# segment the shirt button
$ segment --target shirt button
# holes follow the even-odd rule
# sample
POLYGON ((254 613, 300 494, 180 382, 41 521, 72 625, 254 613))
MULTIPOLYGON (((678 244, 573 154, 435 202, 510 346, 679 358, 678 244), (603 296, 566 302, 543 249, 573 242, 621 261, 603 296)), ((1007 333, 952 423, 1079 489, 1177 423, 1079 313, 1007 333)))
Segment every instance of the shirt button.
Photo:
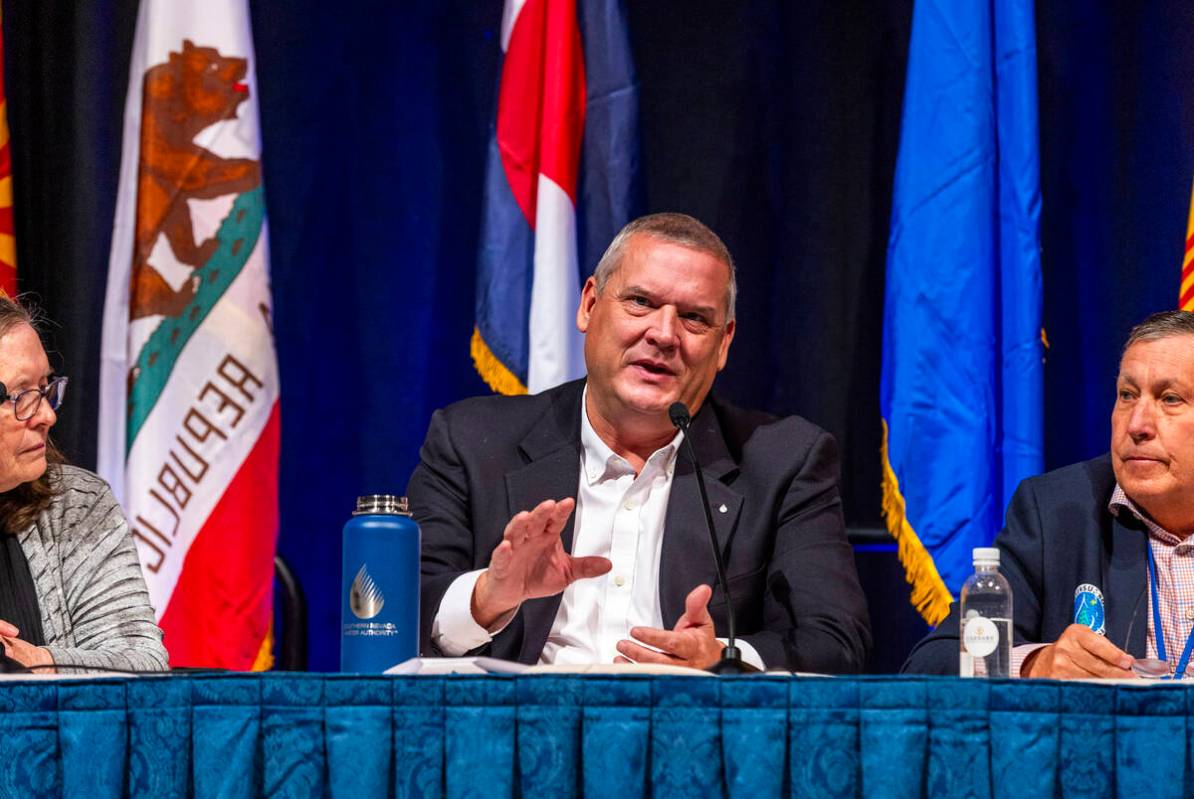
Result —
POLYGON ((633 501, 627 501, 623 506, 625 510, 630 511, 634 510, 636 506, 633 501))
POLYGON ((1185 613, 1185 617, 1186 617, 1188 621, 1194 621, 1194 606, 1186 609, 1185 613))
POLYGON ((623 587, 625 584, 625 579, 623 576, 619 575, 614 577, 614 582, 617 587, 623 587))

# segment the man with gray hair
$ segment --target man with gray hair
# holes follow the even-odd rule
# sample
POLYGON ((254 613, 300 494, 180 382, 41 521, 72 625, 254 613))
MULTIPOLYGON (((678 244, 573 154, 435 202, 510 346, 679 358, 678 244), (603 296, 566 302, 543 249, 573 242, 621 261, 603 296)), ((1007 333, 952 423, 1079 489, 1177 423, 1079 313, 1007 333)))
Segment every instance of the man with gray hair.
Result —
MULTIPOLYGON (((1122 353, 1111 420, 1110 454, 1023 481, 1010 503, 1005 527, 994 543, 1001 549, 1001 569, 1012 587, 1014 623, 1013 676, 1071 678, 1184 675, 1194 646, 1194 418, 1194 312, 1168 311, 1153 315, 1132 330, 1122 353)), ((957 602, 948 618, 914 649, 904 667, 905 672, 957 673, 959 661, 957 602)))
POLYGON ((731 255, 715 233, 688 215, 669 213, 635 219, 616 237, 583 288, 575 321, 585 341, 586 378, 532 396, 467 399, 435 413, 408 489, 412 512, 423 530, 421 648, 428 655, 480 654, 532 663, 636 662, 708 667, 721 658, 728 612, 716 576, 695 472, 678 448, 686 434, 704 467, 719 549, 725 559, 743 659, 757 667, 827 672, 862 671, 871 642, 866 608, 842 520, 836 446, 831 436, 800 417, 780 419, 734 407, 709 393, 716 375, 725 365, 735 330, 736 279, 731 255), (688 434, 676 432, 668 408, 681 401, 693 416, 688 434))

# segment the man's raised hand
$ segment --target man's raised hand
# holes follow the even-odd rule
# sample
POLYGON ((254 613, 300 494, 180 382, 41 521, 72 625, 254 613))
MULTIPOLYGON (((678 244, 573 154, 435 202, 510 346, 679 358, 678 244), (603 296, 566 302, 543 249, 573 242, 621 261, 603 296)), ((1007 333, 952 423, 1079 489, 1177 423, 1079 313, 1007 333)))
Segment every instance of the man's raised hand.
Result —
POLYGON ((612 565, 608 559, 594 556, 574 557, 564 550, 560 536, 575 506, 575 499, 567 498, 559 501, 546 500, 531 510, 517 513, 506 526, 502 541, 493 551, 488 569, 482 573, 474 588, 471 607, 473 617, 480 626, 490 628, 504 615, 515 609, 525 600, 558 594, 575 580, 599 576, 609 571, 612 565))

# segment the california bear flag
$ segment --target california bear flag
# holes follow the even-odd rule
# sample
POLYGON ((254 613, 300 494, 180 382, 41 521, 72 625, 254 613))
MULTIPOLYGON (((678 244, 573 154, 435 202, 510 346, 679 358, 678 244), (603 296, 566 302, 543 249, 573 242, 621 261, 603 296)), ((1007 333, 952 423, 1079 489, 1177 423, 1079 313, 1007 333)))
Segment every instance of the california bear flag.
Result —
POLYGON ((277 473, 279 440, 278 373, 273 345, 264 195, 261 184, 260 139, 250 22, 246 0, 206 0, 202 3, 142 0, 131 64, 120 178, 104 315, 98 465, 125 507, 172 665, 257 669, 269 667, 273 561, 277 527, 277 473))

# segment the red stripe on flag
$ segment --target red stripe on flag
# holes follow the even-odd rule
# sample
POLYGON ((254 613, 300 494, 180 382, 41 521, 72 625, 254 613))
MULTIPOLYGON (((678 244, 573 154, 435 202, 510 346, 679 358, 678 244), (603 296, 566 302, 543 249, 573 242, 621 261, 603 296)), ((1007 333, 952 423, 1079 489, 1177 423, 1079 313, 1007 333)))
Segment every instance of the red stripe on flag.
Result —
POLYGON ((561 187, 576 206, 580 152, 585 114, 585 78, 583 48, 576 12, 577 3, 569 2, 550 3, 547 23, 546 84, 542 119, 540 172, 561 187))
POLYGON ((1194 249, 1194 231, 1188 237, 1186 241, 1185 250, 1187 253, 1194 249))
POLYGON ((538 168, 538 138, 537 134, 543 87, 542 72, 544 67, 542 53, 546 3, 542 0, 528 0, 521 10, 512 30, 503 66, 499 91, 496 136, 503 167, 513 195, 523 214, 533 229, 535 218, 535 208, 538 168))
POLYGON ((278 524, 278 493, 277 486, 280 434, 279 405, 276 401, 264 430, 188 550, 182 570, 160 624, 172 666, 200 666, 247 670, 252 666, 267 633, 272 615, 273 562, 278 524))
POLYGON ((1183 309, 1188 307, 1189 303, 1194 300, 1194 284, 1183 293, 1182 294, 1179 301, 1178 309, 1183 309))
POLYGON ((585 113, 585 82, 582 43, 574 3, 528 0, 521 10, 512 30, 503 66, 497 113, 496 136, 504 170, 513 195, 529 224, 534 228, 538 177, 540 172, 562 187, 575 204, 581 140, 585 113))

